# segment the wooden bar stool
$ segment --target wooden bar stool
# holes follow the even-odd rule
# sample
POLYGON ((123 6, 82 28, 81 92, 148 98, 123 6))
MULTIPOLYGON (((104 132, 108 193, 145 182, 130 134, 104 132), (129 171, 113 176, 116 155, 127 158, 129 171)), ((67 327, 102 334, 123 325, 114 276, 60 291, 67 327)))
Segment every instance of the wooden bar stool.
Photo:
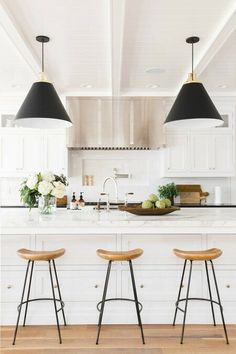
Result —
POLYGON ((176 307, 174 317, 173 326, 175 326, 176 317, 177 315, 177 311, 179 310, 184 313, 181 339, 180 343, 183 344, 184 333, 185 327, 185 323, 187 311, 188 301, 193 300, 197 300, 210 301, 214 327, 216 324, 213 304, 219 305, 226 341, 227 344, 229 344, 226 326, 223 313, 223 309, 220 297, 214 268, 212 260, 217 258, 221 256, 222 252, 219 248, 212 248, 212 249, 197 251, 187 251, 176 249, 172 250, 176 256, 181 258, 185 260, 179 289, 178 297, 176 303, 176 307), (207 280, 209 295, 209 299, 203 298, 190 298, 189 295, 192 271, 192 265, 193 261, 204 261, 205 263, 206 276, 207 280), (180 298, 181 294, 186 267, 187 261, 191 262, 190 263, 190 267, 187 290, 186 298, 180 298), (210 281, 208 267, 208 260, 211 265, 214 282, 218 301, 212 300, 212 294, 210 281), (185 309, 179 308, 179 303, 185 300, 185 309))
POLYGON ((31 302, 41 300, 53 300, 56 318, 57 327, 58 331, 59 341, 60 345, 62 343, 59 322, 58 316, 58 312, 61 311, 63 316, 64 324, 66 327, 66 323, 64 311, 64 303, 62 300, 61 295, 57 273, 54 259, 60 257, 65 254, 65 249, 60 249, 53 251, 34 251, 26 249, 21 249, 16 252, 20 257, 28 261, 24 282, 20 305, 19 303, 18 309, 18 315, 14 334, 13 343, 11 344, 15 345, 18 328, 22 307, 25 303, 25 311, 24 315, 23 326, 25 326, 28 306, 28 303, 31 302), (52 298, 43 298, 29 299, 30 294, 33 271, 35 261, 47 261, 49 266, 49 271, 51 283, 52 291, 52 298), (55 298, 55 292, 53 283, 52 266, 53 267, 59 299, 55 298), (27 281, 28 279, 28 283, 28 287, 26 299, 24 302, 24 297, 27 281), (56 302, 59 302, 61 307, 58 310, 57 307, 56 302), (28 276, 29 270, 30 268, 30 272, 29 281, 28 276))
POLYGON ((139 257, 143 254, 143 249, 136 249, 128 251, 121 252, 113 251, 109 251, 101 249, 97 249, 97 255, 102 258, 108 261, 108 265, 105 282, 104 287, 102 300, 97 304, 97 308, 100 313, 98 323, 98 330, 96 344, 100 343, 99 342, 99 338, 101 329, 103 315, 105 304, 105 302, 110 301, 121 300, 134 302, 135 304, 138 321, 140 328, 142 340, 142 343, 145 344, 144 336, 141 318, 140 312, 142 311, 143 306, 138 300, 137 292, 135 282, 132 260, 139 257), (111 266, 113 261, 126 261, 129 263, 129 267, 131 276, 131 280, 133 289, 134 299, 120 298, 114 298, 106 299, 107 290, 110 276, 111 266))

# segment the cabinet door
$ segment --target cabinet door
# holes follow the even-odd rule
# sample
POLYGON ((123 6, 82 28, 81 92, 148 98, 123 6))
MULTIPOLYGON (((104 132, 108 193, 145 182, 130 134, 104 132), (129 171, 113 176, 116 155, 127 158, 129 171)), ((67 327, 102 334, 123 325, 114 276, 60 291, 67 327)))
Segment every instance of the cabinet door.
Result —
POLYGON ((202 134, 192 134, 191 137, 191 145, 190 149, 191 153, 191 169, 192 171, 201 172, 209 171, 213 169, 212 152, 212 137, 208 135, 202 134))
POLYGON ((66 139, 65 134, 50 134, 46 136, 46 157, 45 162, 44 169, 50 171, 57 174, 66 173, 66 139))
POLYGON ((24 136, 23 141, 24 148, 23 149, 23 155, 24 153, 23 160, 24 170, 27 174, 32 173, 36 173, 40 172, 43 168, 43 140, 42 136, 38 135, 26 135, 28 136, 24 136))
POLYGON ((233 136, 229 135, 216 135, 218 136, 214 136, 214 162, 213 169, 216 173, 221 175, 221 176, 225 175, 225 176, 234 174, 235 165, 234 161, 233 140, 233 136))
POLYGON ((23 137, 19 135, 7 134, 5 134, 1 136, 1 143, 0 150, 1 148, 0 164, 1 172, 18 172, 22 171, 24 167, 23 164, 23 137))
POLYGON ((164 156, 165 162, 164 160, 165 168, 165 174, 166 176, 178 173, 183 173, 187 170, 188 162, 188 151, 187 147, 188 143, 188 136, 184 134, 169 134, 166 138, 166 147, 164 151, 164 156))

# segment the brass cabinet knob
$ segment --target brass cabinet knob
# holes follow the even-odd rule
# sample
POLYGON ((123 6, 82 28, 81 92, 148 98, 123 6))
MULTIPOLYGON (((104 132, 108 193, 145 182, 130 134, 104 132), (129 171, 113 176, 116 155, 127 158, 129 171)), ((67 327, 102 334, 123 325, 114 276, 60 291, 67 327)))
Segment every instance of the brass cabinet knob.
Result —
POLYGON ((230 288, 230 284, 227 284, 226 287, 229 288, 230 288))
POLYGON ((144 288, 144 285, 142 284, 141 283, 140 288, 144 288))
POLYGON ((94 288, 98 288, 99 287, 97 283, 96 285, 95 283, 94 288))

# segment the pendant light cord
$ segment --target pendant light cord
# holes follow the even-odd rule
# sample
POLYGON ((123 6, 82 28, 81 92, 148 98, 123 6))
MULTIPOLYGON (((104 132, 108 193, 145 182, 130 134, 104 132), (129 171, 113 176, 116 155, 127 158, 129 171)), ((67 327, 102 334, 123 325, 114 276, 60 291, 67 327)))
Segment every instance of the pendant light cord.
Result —
POLYGON ((42 72, 44 72, 44 42, 42 42, 42 72))
POLYGON ((194 43, 192 43, 192 81, 194 78, 194 43))

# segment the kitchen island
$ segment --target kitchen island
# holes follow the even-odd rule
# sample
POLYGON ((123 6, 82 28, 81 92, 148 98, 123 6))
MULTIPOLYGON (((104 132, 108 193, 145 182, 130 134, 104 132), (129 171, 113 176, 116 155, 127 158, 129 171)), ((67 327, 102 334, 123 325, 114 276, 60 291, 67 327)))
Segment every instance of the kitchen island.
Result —
MULTIPOLYGON (((226 322, 236 324, 236 208, 186 208, 164 216, 135 216, 122 211, 99 212, 90 210, 78 211, 69 211, 65 209, 58 209, 55 215, 49 216, 39 215, 36 208, 29 213, 27 209, 0 209, 1 220, 1 252, 2 295, 1 302, 2 324, 15 324, 16 309, 21 293, 26 263, 15 254, 18 248, 27 248, 41 250, 50 250, 64 247, 67 254, 56 261, 60 280, 62 295, 66 304, 65 310, 69 323, 96 323, 98 315, 95 305, 101 298, 107 263, 96 256, 96 249, 125 250, 139 247, 144 250, 143 256, 134 261, 134 266, 139 297, 144 306, 142 315, 144 323, 171 323, 183 264, 181 260, 173 255, 172 248, 193 249, 202 249, 217 247, 223 249, 223 254, 215 263, 218 281, 225 312, 226 322)), ((133 297, 127 263, 113 264, 108 297, 133 297)), ((107 303, 107 310, 104 315, 104 323, 136 323, 135 313, 130 303, 107 303)), ((51 294, 46 262, 36 263, 32 293, 33 297, 44 297, 51 294)), ((42 324, 54 322, 52 303, 30 303, 28 315, 29 323, 42 324)), ((204 263, 195 263, 190 291, 191 296, 208 297, 204 263)), ((210 304, 195 302, 190 305, 187 319, 188 323, 211 323, 210 304)), ((178 319, 183 320, 180 313, 178 319)), ((216 316, 219 324, 220 317, 216 316)))

